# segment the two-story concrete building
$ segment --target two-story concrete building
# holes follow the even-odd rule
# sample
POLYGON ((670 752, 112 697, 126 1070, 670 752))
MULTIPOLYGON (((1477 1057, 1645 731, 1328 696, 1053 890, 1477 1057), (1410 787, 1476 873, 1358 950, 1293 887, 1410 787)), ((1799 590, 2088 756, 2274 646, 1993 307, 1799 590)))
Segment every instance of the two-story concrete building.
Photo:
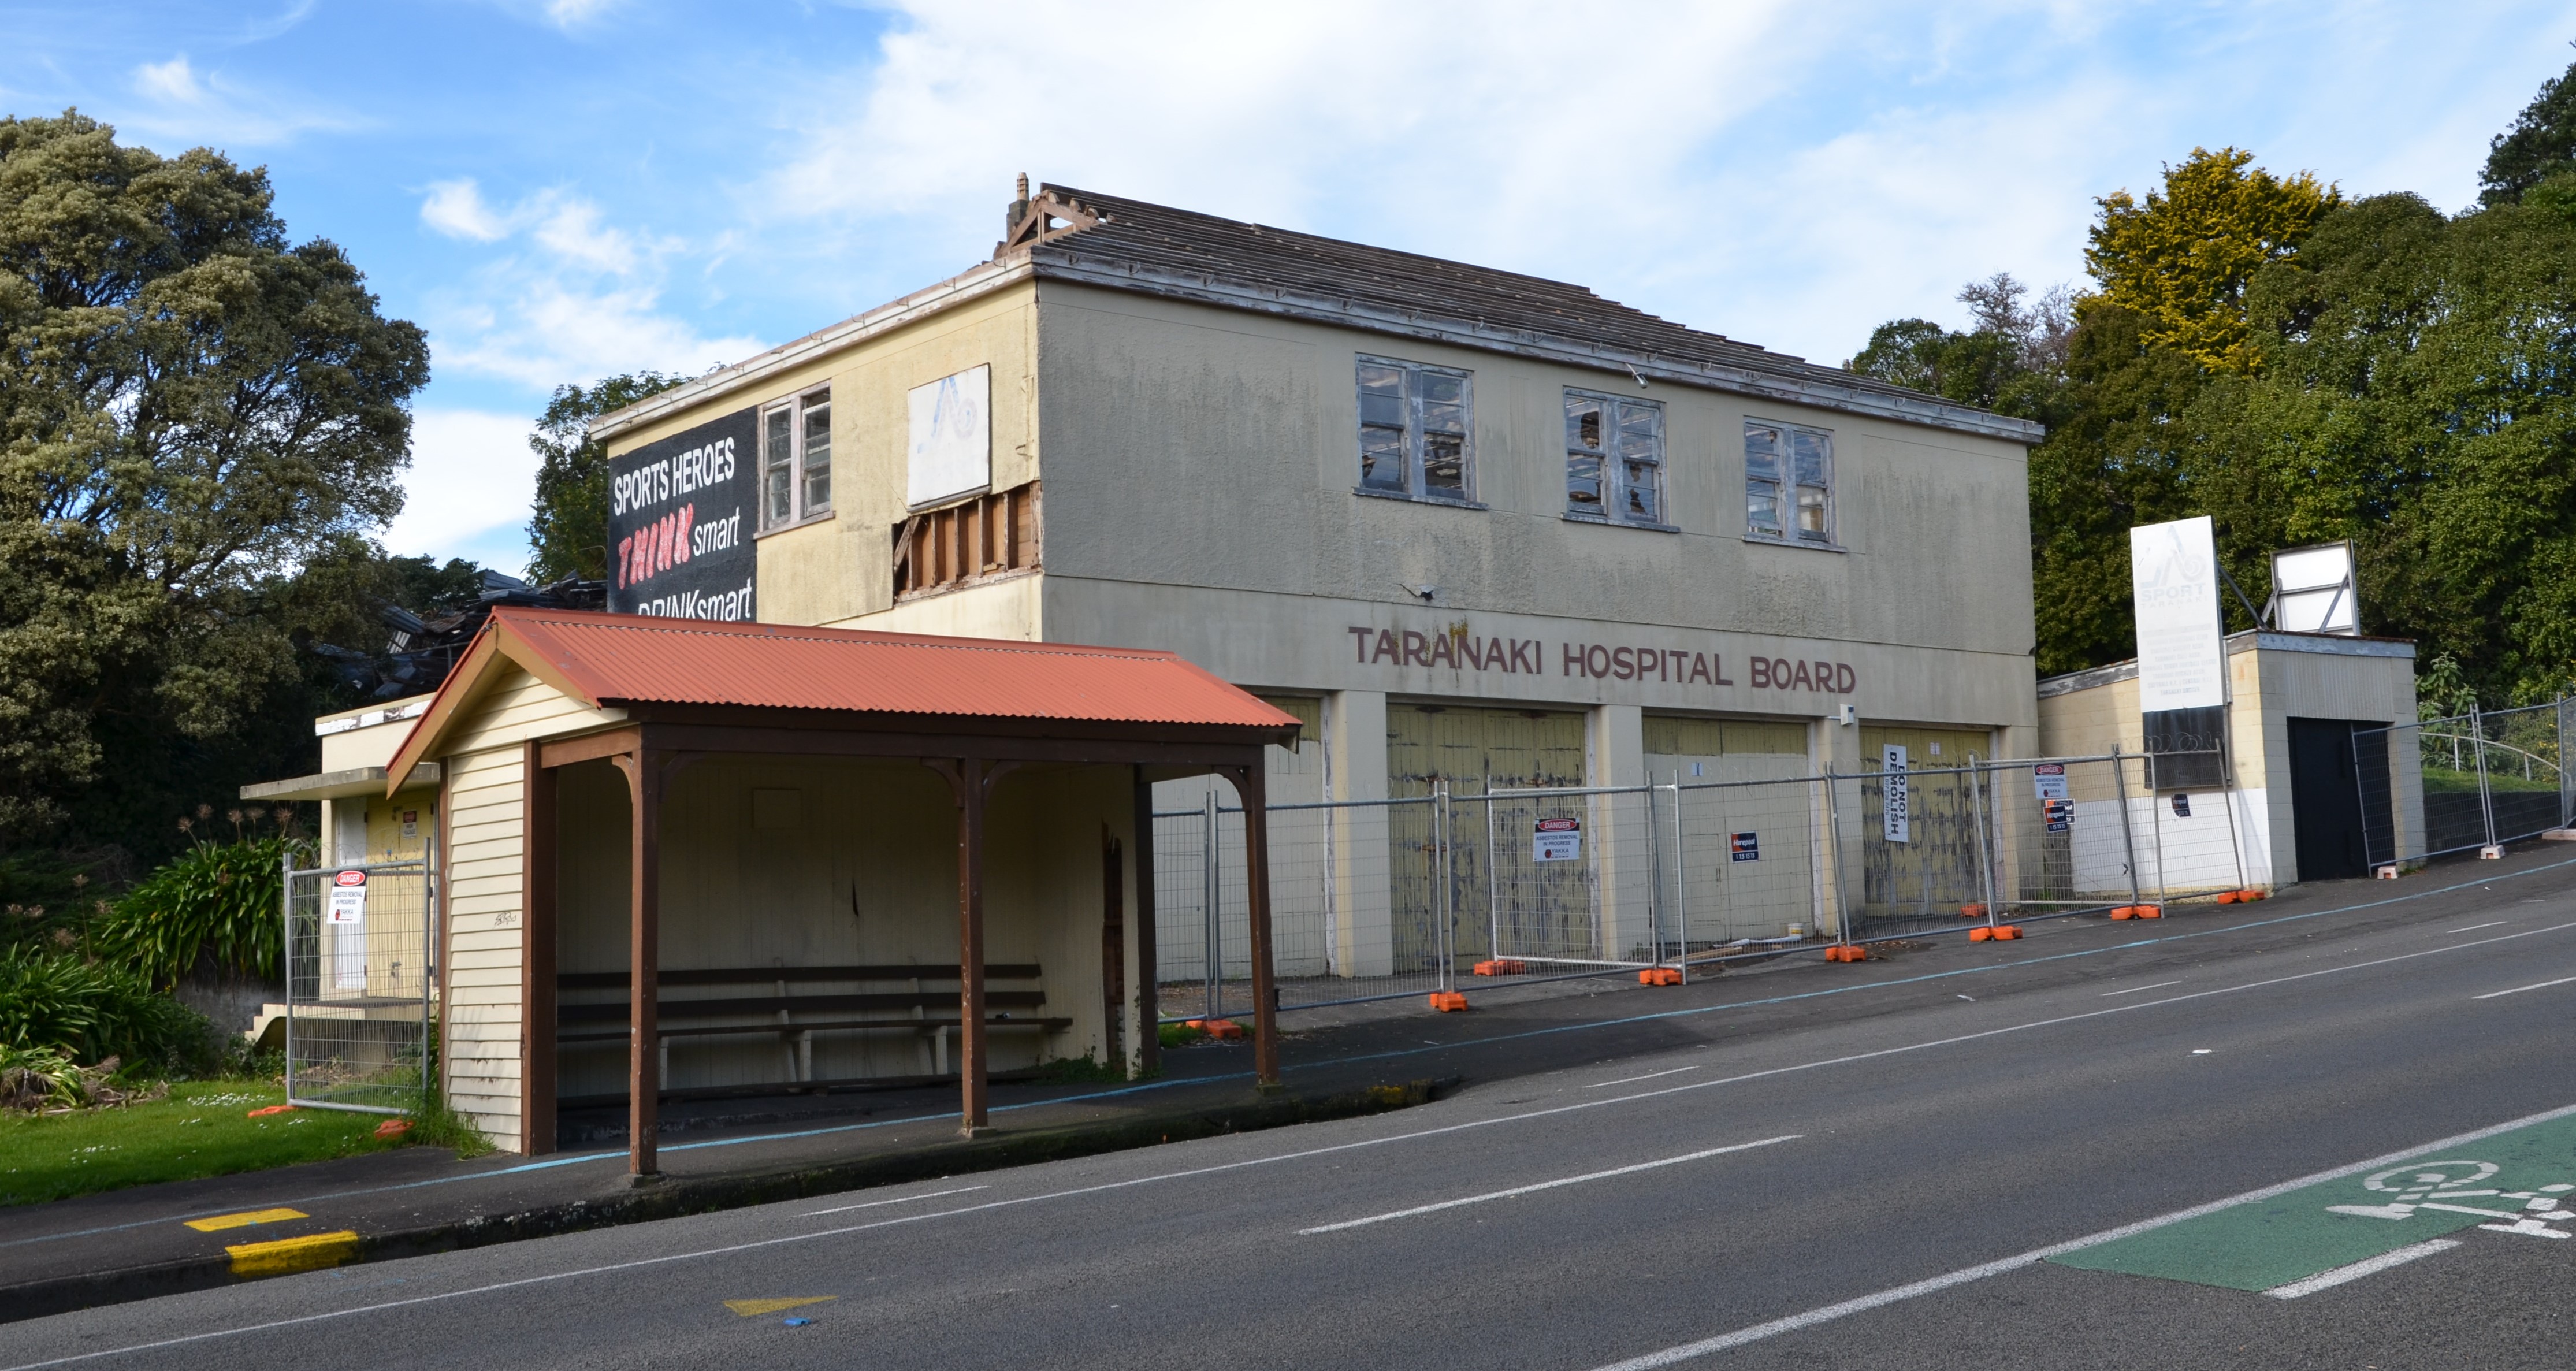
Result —
POLYGON ((1749 755, 1858 768, 1880 738, 2024 755, 2034 723, 2025 455, 2039 428, 1672 323, 1565 284, 1049 185, 1013 204, 992 260, 946 281, 603 418, 592 429, 618 457, 620 555, 612 610, 1166 648, 1278 701, 1310 722, 1309 762, 1282 779, 1276 798, 1368 798, 1416 787, 1465 747, 1493 777, 1617 783, 1679 757, 1749 755))

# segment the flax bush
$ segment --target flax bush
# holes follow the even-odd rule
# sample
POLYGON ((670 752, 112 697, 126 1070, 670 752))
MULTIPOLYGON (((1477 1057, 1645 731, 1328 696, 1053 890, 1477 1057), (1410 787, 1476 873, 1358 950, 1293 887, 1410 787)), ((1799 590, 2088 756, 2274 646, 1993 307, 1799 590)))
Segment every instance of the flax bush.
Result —
POLYGON ((122 967, 68 953, 24 947, 0 950, 0 1044, 19 1049, 49 1049, 91 1063, 118 1056, 131 1068, 187 1070, 210 1066, 215 1050, 211 1025, 201 1015, 156 990, 143 976, 122 967))
POLYGON ((92 950, 134 971, 156 988, 169 989, 202 965, 217 972, 278 981, 284 964, 280 869, 296 839, 274 836, 223 843, 201 843, 152 873, 107 909, 91 928, 92 950))

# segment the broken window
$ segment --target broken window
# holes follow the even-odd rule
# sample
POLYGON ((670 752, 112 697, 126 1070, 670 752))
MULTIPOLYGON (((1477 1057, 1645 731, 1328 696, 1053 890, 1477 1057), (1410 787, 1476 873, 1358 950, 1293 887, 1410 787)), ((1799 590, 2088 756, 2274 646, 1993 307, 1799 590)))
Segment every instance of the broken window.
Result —
POLYGON ((1834 546, 1832 495, 1832 437, 1827 431, 1749 420, 1745 428, 1748 533, 1757 536, 1834 546))
POLYGON ((1362 356, 1356 367, 1359 416, 1360 490, 1376 493, 1460 502, 1472 501, 1472 383, 1467 372, 1362 356))
POLYGON ((1564 393, 1567 455, 1567 513, 1569 517, 1611 520, 1667 528, 1662 487, 1663 441, 1661 404, 1569 389, 1564 393))
POLYGON ((761 427, 762 463, 762 524, 765 529, 783 527, 828 514, 831 506, 831 412, 829 387, 823 387, 765 410, 761 427))

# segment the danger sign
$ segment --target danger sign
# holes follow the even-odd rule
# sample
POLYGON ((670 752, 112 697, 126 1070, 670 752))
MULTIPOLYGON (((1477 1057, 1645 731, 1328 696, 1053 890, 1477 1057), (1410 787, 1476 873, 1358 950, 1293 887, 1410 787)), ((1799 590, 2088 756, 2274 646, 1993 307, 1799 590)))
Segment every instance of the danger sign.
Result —
POLYGON ((1581 852, 1580 820, 1572 817, 1541 818, 1535 822, 1532 860, 1537 862, 1579 860, 1581 852))

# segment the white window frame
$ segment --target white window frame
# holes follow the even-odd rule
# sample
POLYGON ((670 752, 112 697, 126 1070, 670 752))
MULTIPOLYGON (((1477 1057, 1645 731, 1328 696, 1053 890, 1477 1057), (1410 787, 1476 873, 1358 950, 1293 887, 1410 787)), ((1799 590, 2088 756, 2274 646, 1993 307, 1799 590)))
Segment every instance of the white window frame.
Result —
POLYGON ((1744 423, 1744 445, 1747 539, 1788 545, 1840 550, 1836 502, 1834 432, 1809 425, 1747 417, 1744 423), (1815 440, 1821 447, 1821 468, 1812 472, 1799 470, 1795 451, 1799 437, 1815 440), (1754 441, 1758 429, 1775 433, 1774 465, 1767 474, 1757 463, 1754 441), (1767 492, 1778 517, 1777 527, 1767 527, 1756 519, 1757 498, 1767 492), (1819 527, 1808 528, 1802 510, 1815 508, 1819 527))
POLYGON ((1402 390, 1398 406, 1402 427, 1396 454, 1401 461, 1401 484, 1371 480, 1364 465, 1360 482, 1354 489, 1357 494, 1483 509, 1476 497, 1476 478, 1473 373, 1465 370, 1356 353, 1354 368, 1354 392, 1358 415, 1358 455, 1365 463, 1373 430, 1382 433, 1393 430, 1382 414, 1372 419, 1369 391, 1362 389, 1361 378, 1368 368, 1391 368, 1401 372, 1402 390), (1451 404, 1426 398, 1427 378, 1458 383, 1460 481, 1456 491, 1433 489, 1428 480, 1426 412, 1435 405, 1451 404))
POLYGON ((762 532, 776 531, 831 517, 831 387, 826 383, 762 409, 758 429, 760 457, 757 497, 762 532), (773 498, 773 484, 782 474, 786 481, 786 508, 781 512, 773 498), (814 451, 810 441, 815 427, 820 426, 820 452, 814 451), (783 419, 783 450, 778 430, 783 419))
POLYGON ((1584 522, 1608 523, 1676 532, 1671 516, 1666 456, 1669 444, 1662 402, 1570 387, 1563 389, 1564 402, 1567 518, 1584 522), (1642 459, 1617 451, 1617 439, 1632 414, 1651 414, 1653 425, 1653 455, 1642 459), (1604 417, 1599 446, 1582 445, 1574 416, 1577 401, 1601 405, 1604 417), (1599 461, 1600 504, 1589 507, 1576 499, 1575 468, 1578 461, 1599 461), (1651 467, 1652 513, 1642 516, 1630 509, 1637 485, 1632 478, 1631 464, 1651 467))

